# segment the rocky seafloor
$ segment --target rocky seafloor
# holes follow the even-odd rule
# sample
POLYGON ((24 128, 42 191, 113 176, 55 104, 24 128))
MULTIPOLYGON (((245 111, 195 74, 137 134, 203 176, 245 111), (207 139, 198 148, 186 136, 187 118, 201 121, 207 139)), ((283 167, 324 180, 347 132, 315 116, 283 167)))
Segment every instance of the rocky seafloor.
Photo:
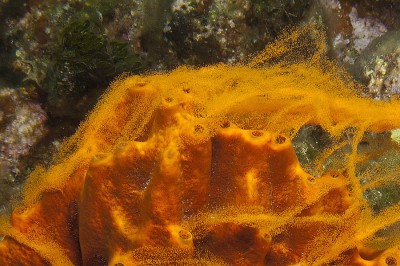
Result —
MULTIPOLYGON (((290 0, 286 1, 236 0, 138 0, 107 1, 53 0, 45 1, 23 0, 0 0, 0 135, 0 212, 7 209, 12 198, 16 198, 25 179, 38 163, 48 165, 62 138, 70 136, 107 87, 110 82, 123 73, 141 74, 156 71, 168 71, 182 64, 200 66, 221 62, 232 64, 245 61, 252 55, 262 50, 286 27, 306 24, 311 22, 322 24, 327 31, 328 56, 343 66, 362 86, 362 96, 388 102, 400 94, 400 7, 395 0, 290 0)), ((323 148, 325 142, 329 142, 329 137, 320 128, 306 127, 293 140, 300 162, 312 172, 312 160, 323 148)), ((391 201, 397 201, 398 186, 387 188, 390 197, 383 195, 381 191, 369 191, 366 195, 378 204, 384 205, 391 201)), ((381 135, 367 137, 387 142, 396 139, 396 132, 388 132, 381 135)))

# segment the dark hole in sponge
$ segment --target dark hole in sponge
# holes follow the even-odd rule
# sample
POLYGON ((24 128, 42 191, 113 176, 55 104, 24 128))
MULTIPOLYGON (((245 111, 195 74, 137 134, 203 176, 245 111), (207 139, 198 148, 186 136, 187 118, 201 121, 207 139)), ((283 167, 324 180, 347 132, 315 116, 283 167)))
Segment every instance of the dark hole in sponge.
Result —
POLYGON ((397 265, 397 261, 396 258, 395 258, 391 256, 387 257, 386 257, 385 261, 387 265, 392 266, 393 266, 397 265))
POLYGON ((280 135, 278 136, 277 136, 275 140, 278 144, 282 144, 285 143, 286 139, 287 138, 281 135, 280 135))
POLYGON ((252 136, 257 137, 259 137, 263 135, 263 132, 259 131, 252 131, 252 136))
POLYGON ((223 128, 227 128, 230 127, 230 122, 228 121, 224 121, 221 123, 221 127, 223 128))
POLYGON ((189 231, 185 230, 180 230, 179 233, 179 237, 186 240, 191 238, 191 233, 189 231))
POLYGON ((204 127, 200 125, 195 125, 194 130, 196 133, 202 133, 204 131, 204 127))

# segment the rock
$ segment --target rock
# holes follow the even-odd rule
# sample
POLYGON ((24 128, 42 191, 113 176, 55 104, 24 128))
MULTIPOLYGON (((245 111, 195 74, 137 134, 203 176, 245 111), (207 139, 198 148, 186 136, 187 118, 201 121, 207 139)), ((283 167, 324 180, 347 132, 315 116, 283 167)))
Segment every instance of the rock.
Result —
POLYGON ((357 77, 367 85, 365 93, 376 99, 383 100, 387 100, 392 97, 396 97, 400 92, 400 47, 399 43, 400 37, 400 31, 392 31, 377 39, 372 42, 361 56, 357 59, 355 67, 357 70, 357 77))
POLYGON ((39 104, 25 99, 24 94, 24 88, 14 89, 4 88, 0 90, 0 181, 1 185, 0 194, 0 212, 9 207, 10 198, 18 192, 29 171, 27 171, 28 165, 21 160, 35 151, 31 149, 36 146, 39 142, 46 134, 48 130, 46 124, 47 116, 39 104))

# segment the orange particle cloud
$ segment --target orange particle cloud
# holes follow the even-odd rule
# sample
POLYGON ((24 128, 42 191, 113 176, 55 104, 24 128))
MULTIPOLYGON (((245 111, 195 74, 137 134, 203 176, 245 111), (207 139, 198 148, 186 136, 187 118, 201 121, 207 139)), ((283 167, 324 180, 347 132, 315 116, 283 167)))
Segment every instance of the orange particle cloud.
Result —
MULTIPOLYGON (((367 153, 362 147, 366 134, 378 134, 400 128, 400 102, 377 102, 357 95, 358 89, 345 72, 324 57, 325 49, 323 32, 315 26, 307 26, 284 34, 248 63, 232 66, 222 64, 198 68, 181 67, 169 73, 126 77, 115 81, 73 137, 66 140, 53 166, 47 169, 38 166, 28 179, 20 201, 11 214, 0 218, 0 232, 4 237, 0 244, 0 265, 286 265, 400 265, 400 235, 396 230, 400 221, 400 205, 395 202, 376 212, 365 197, 366 190, 382 186, 398 169, 395 164, 382 164, 373 170, 368 168, 377 151, 367 153), (300 165, 292 144, 293 137, 306 125, 317 125, 329 134, 333 141, 317 157, 318 171, 307 171, 300 165)), ((398 144, 389 139, 385 145, 396 151, 398 144)))

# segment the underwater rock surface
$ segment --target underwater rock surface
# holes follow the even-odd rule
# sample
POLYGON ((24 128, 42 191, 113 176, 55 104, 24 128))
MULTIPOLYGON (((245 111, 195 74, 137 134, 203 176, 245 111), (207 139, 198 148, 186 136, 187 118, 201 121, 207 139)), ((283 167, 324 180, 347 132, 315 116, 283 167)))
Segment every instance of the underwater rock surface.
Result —
POLYGON ((357 74, 358 78, 368 84, 365 90, 371 97, 381 100, 387 100, 393 97, 397 97, 400 92, 400 46, 399 42, 400 38, 400 31, 392 31, 373 41, 368 47, 361 57, 359 57, 356 62, 356 69, 359 69, 357 74))
POLYGON ((136 74, 148 69, 169 70, 181 64, 199 65, 220 62, 236 62, 263 49, 266 43, 272 41, 285 26, 297 24, 310 4, 310 0, 282 1, 255 1, 243 0, 234 2, 228 1, 165 1, 145 0, 101 1, 53 0, 44 2, 18 0, 19 5, 8 1, 2 5, 6 13, 18 6, 16 15, 4 18, 4 27, 0 29, 1 37, 8 59, 4 67, 23 74, 27 83, 34 84, 46 98, 46 105, 52 116, 83 118, 98 97, 115 77, 125 72, 136 74))
POLYGON ((282 1, 260 1, 256 0, 220 1, 177 0, 172 2, 172 12, 164 28, 166 38, 179 61, 191 65, 201 65, 222 62, 231 64, 247 59, 249 55, 260 51, 270 42, 288 25, 297 25, 303 18, 305 13, 312 1, 306 0, 282 1))
POLYGON ((3 87, 0 91, 0 186, 0 214, 7 206, 3 202, 9 202, 12 195, 17 194, 24 180, 23 176, 27 175, 26 170, 29 165, 21 159, 31 153, 33 148, 46 136, 48 129, 46 125, 47 116, 45 112, 38 103, 27 99, 24 95, 25 88, 13 89, 3 87))
POLYGON ((355 92, 358 88, 344 71, 325 58, 325 39, 320 28, 308 26, 285 34, 247 64, 231 66, 221 64, 197 69, 182 67, 170 73, 127 77, 114 82, 76 134, 64 143, 61 152, 53 165, 48 169, 38 167, 29 178, 22 195, 23 199, 11 215, 1 217, 0 264, 69 265, 141 265, 207 263, 235 265, 394 265, 400 261, 398 225, 400 206, 396 201, 376 209, 364 196, 365 191, 396 181, 397 163, 388 159, 381 169, 370 161, 381 161, 380 152, 399 151, 399 145, 383 133, 384 142, 375 143, 371 135, 400 128, 399 102, 383 103, 360 97, 355 92), (327 147, 316 157, 315 173, 307 173, 301 168, 290 140, 306 125, 317 125, 332 138, 327 147))

